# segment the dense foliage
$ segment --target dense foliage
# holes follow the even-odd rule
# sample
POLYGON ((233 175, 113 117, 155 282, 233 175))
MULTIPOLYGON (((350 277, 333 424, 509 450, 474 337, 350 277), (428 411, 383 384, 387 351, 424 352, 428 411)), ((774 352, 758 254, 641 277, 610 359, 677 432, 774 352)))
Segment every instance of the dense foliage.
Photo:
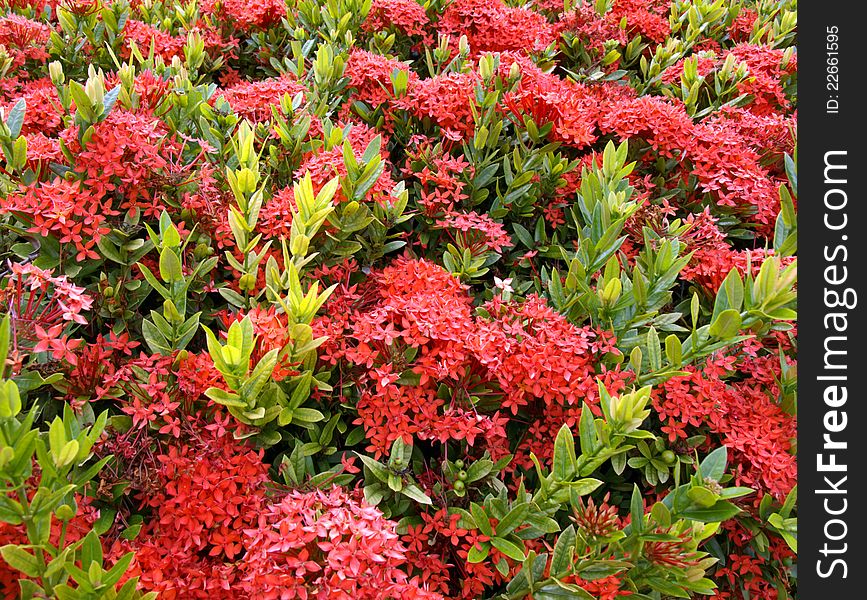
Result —
POLYGON ((0 589, 7 598, 595 599, 785 599, 796 595, 795 457, 796 107, 796 0, 284 0, 0 0, 0 504, 0 589))

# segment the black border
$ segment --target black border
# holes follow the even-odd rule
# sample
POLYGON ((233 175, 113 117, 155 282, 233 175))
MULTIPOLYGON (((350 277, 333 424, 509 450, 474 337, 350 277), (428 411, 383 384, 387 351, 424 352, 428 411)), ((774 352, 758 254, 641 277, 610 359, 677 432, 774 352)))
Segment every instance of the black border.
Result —
MULTIPOLYGON (((865 402, 861 377, 867 346, 864 342, 861 304, 866 303, 864 266, 867 261, 867 237, 863 232, 867 222, 862 205, 867 195, 860 181, 865 165, 861 134, 867 102, 858 92, 866 88, 858 54, 867 34, 855 2, 818 2, 814 0, 800 3, 798 14, 798 218, 799 222, 798 351, 799 382, 798 397, 799 540, 797 597, 804 600, 824 599, 845 600, 867 597, 862 579, 865 566, 861 563, 867 494, 865 461, 865 402), (825 281, 825 268, 832 264, 847 266, 849 280, 835 289, 852 287, 858 295, 858 306, 848 311, 848 329, 845 342, 836 342, 836 348, 846 350, 846 369, 836 371, 834 375, 846 374, 847 403, 835 410, 847 412, 847 427, 832 438, 847 443, 847 449, 834 451, 837 463, 847 465, 847 473, 819 473, 817 465, 818 454, 825 452, 824 462, 829 462, 828 451, 822 449, 826 412, 833 409, 826 405, 823 395, 828 382, 817 378, 831 373, 824 368, 826 335, 825 315, 841 310, 827 307, 824 298, 825 290, 834 288, 825 281), (834 187, 846 189, 848 226, 844 230, 832 231, 825 226, 824 192, 834 187), (825 183, 825 154, 830 151, 846 151, 847 182, 844 186, 825 183), (846 521, 846 536, 838 541, 826 540, 825 524, 834 517, 846 521), (828 89, 828 57, 838 57, 839 90, 828 89), (835 25, 839 29, 838 55, 827 55, 826 32, 835 25), (848 248, 848 261, 827 261, 825 253, 843 242, 848 248), (824 499, 831 498, 831 509, 839 509, 845 496, 847 511, 837 517, 827 514, 824 499), (846 570, 838 563, 828 577, 820 577, 819 570, 827 571, 834 557, 846 561, 846 570), (827 475, 846 494, 825 494, 827 475), (826 102, 834 96, 840 103, 837 115, 826 111, 826 102), (843 553, 822 555, 825 542, 829 548, 846 549, 843 553), (841 474, 848 476, 844 484, 839 482, 841 474)), ((830 527, 833 536, 844 529, 838 522, 830 527)))

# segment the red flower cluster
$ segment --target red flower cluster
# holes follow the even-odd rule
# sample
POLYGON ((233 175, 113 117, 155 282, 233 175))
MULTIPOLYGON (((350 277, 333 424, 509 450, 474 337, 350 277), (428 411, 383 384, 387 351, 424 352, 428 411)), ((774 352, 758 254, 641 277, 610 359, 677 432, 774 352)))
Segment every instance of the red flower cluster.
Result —
POLYGON ((436 221, 436 227, 448 230, 453 241, 457 242, 459 248, 469 248, 474 256, 481 254, 487 249, 496 252, 501 252, 503 248, 512 245, 511 239, 501 224, 495 222, 490 217, 473 212, 467 213, 449 213, 436 221))
POLYGON ((541 14, 528 9, 507 6, 499 0, 457 0, 448 6, 437 24, 437 28, 440 33, 452 36, 453 40, 457 40, 461 35, 466 35, 472 52, 476 55, 486 52, 498 52, 512 50, 542 50, 554 41, 555 35, 554 29, 541 14))
POLYGON ((366 19, 362 25, 362 30, 368 33, 391 30, 395 30, 406 36, 420 38, 421 43, 430 43, 431 37, 428 32, 430 22, 424 8, 414 0, 373 0, 371 7, 366 19))
POLYGON ((55 277, 49 272, 30 264, 11 264, 11 272, 4 288, 0 288, 0 305, 5 313, 15 315, 15 326, 11 350, 14 365, 22 359, 24 353, 36 353, 49 352, 54 360, 64 360, 74 365, 77 361, 74 351, 81 340, 68 338, 67 329, 70 324, 86 324, 87 320, 83 314, 91 308, 93 300, 84 289, 69 282, 66 276, 55 277))
POLYGON ((724 444, 735 452, 735 476, 740 485, 752 486, 772 494, 779 499, 784 498, 796 483, 796 457, 789 452, 796 435, 796 419, 783 411, 775 401, 777 390, 775 376, 779 377, 779 365, 777 357, 751 358, 739 361, 733 356, 708 359, 705 370, 688 369, 691 374, 674 378, 665 383, 663 390, 655 396, 653 404, 671 441, 686 437, 685 427, 706 428, 721 438, 724 444), (735 373, 743 373, 745 380, 729 383, 721 377, 735 373))
POLYGON ((48 58, 45 46, 50 36, 51 30, 45 23, 31 20, 16 14, 11 14, 0 19, 0 46, 4 47, 12 60, 11 67, 15 69, 24 66, 27 61, 43 61, 48 58))
POLYGON ((233 563, 247 553, 245 529, 255 527, 260 514, 267 505, 264 484, 268 481, 267 468, 261 461, 261 454, 238 445, 225 430, 221 432, 210 425, 196 428, 196 437, 171 445, 157 456, 159 470, 156 474, 162 483, 159 493, 142 495, 139 501, 154 510, 154 516, 131 546, 136 552, 136 568, 129 575, 139 575, 143 584, 166 598, 238 598, 242 587, 242 575, 233 563))
POLYGON ((306 91, 305 87, 291 76, 286 75, 278 78, 265 79, 254 82, 240 82, 224 90, 217 98, 222 97, 227 101, 238 116, 257 123, 265 122, 272 118, 272 105, 280 106, 281 99, 287 94, 291 97, 306 91))
POLYGON ((420 119, 428 118, 440 127, 442 135, 449 139, 458 141, 470 136, 476 125, 470 105, 474 102, 476 87, 482 81, 476 72, 467 73, 449 73, 426 79, 420 80, 409 88, 408 95, 395 101, 395 107, 406 111, 420 119))
POLYGON ((280 23, 281 18, 286 15, 286 4, 281 0, 203 0, 199 6, 199 10, 205 15, 230 21, 240 32, 248 33, 256 29, 265 29, 280 23))
POLYGON ((532 295, 523 303, 501 303, 497 298, 484 306, 493 319, 480 321, 475 346, 480 363, 487 367, 496 379, 504 393, 503 408, 517 414, 519 408, 530 403, 531 399, 541 399, 547 405, 571 405, 580 402, 579 384, 593 373, 592 346, 596 336, 591 330, 576 327, 547 305, 543 299, 532 295))
POLYGON ((405 551, 395 530, 395 524, 383 518, 381 512, 339 488, 334 488, 328 492, 318 491, 307 493, 291 492, 259 514, 254 526, 244 531, 247 540, 247 551, 241 565, 243 583, 239 586, 252 598, 306 598, 348 600, 373 600, 386 597, 425 600, 437 600, 441 595, 426 590, 426 585, 418 578, 410 579, 402 569, 406 561, 405 551))
POLYGON ((183 51, 186 39, 179 37, 175 37, 158 28, 146 23, 129 18, 124 28, 124 38, 127 44, 124 48, 123 58, 129 58, 132 52, 132 47, 134 43, 141 54, 147 55, 153 47, 155 55, 163 58, 166 62, 170 62, 175 57, 183 57, 183 51))

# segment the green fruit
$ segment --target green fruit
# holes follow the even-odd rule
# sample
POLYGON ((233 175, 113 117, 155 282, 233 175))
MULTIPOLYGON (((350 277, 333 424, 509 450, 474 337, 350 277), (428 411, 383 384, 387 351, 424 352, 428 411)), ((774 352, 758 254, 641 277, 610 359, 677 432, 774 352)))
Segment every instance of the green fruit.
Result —
POLYGON ((465 485, 463 481, 459 480, 457 480, 456 482, 455 480, 453 487, 455 491, 459 492, 463 492, 465 489, 465 485))
POLYGON ((670 450, 665 450, 661 455, 661 460, 667 465, 673 465, 677 458, 674 452, 670 450))
POLYGON ((454 462, 454 466, 459 469, 463 469, 464 465, 464 461, 460 459, 459 459, 454 462))
POLYGON ((460 470, 457 476, 459 481, 464 481, 467 479, 467 475, 466 471, 462 470, 460 470))

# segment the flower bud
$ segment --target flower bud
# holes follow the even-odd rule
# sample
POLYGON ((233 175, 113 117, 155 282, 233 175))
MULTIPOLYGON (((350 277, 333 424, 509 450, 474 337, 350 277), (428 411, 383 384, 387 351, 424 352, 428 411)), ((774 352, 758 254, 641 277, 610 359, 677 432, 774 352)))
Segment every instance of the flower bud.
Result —
POLYGON ((172 368, 175 369, 179 368, 181 364, 187 360, 189 353, 187 350, 181 350, 176 356, 172 364, 172 368))
POLYGON ((600 298, 605 306, 612 306, 619 298, 622 291, 622 285, 619 279, 614 278, 607 283, 601 293, 600 298))
POLYGON ((13 380, 8 380, 4 383, 0 383, 0 418, 11 418, 18 415, 22 406, 20 395, 17 384, 13 380))
POLYGON ((483 80, 488 81, 493 77, 493 58, 490 54, 482 57, 479 61, 479 71, 481 76, 483 80))
POLYGON ((53 84, 57 86, 63 85, 65 81, 65 76, 63 72, 63 67, 59 61, 54 61, 49 64, 49 70, 50 78, 53 84))
POLYGON ((512 82, 518 80, 521 76, 521 70, 519 64, 515 61, 510 68, 509 73, 509 78, 512 82))
POLYGON ((55 514, 59 520, 64 521, 69 521, 75 516, 77 512, 75 508, 67 504, 63 504, 56 509, 55 514))
POLYGON ((249 168, 245 167, 236 172, 238 187, 241 192, 247 195, 255 193, 259 180, 259 174, 249 168))
POLYGON ((93 105, 98 107, 103 105, 104 95, 105 91, 103 81, 97 76, 91 76, 87 81, 85 85, 85 91, 88 97, 91 101, 93 105))
POLYGON ((255 274, 249 273, 242 276, 239 281, 239 286, 242 291, 251 291, 255 289, 256 285, 256 279, 255 274))
POLYGON ((15 456, 15 452, 13 447, 8 446, 4 446, 0 451, 0 469, 3 469, 7 465, 13 460, 15 456))
POLYGON ((459 52, 461 55, 465 55, 469 54, 469 45, 468 40, 466 35, 461 35, 459 42, 459 52))
POLYGON ((290 242, 290 250, 293 256, 306 256, 309 248, 309 238, 303 234, 299 234, 294 236, 293 236, 290 242))
POLYGON ((209 255, 210 246, 204 243, 200 243, 195 246, 194 252, 194 256, 197 260, 201 261, 208 257, 209 255))
POLYGON ((135 83, 135 66, 128 64, 123 64, 118 71, 118 77, 125 89, 132 90, 135 83))

